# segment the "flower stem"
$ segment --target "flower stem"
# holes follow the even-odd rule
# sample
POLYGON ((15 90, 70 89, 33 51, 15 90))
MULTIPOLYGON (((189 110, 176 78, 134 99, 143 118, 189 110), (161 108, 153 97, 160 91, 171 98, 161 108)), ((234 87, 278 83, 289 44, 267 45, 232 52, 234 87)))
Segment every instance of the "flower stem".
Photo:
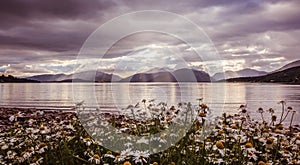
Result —
POLYGON ((282 111, 281 116, 279 122, 280 120, 279 124, 281 124, 284 113, 284 103, 282 101, 281 105, 282 103, 282 111))
POLYGON ((263 113, 261 113, 262 120, 265 121, 264 118, 263 113))
POLYGON ((84 162, 88 163, 88 161, 87 161, 82 158, 81 158, 78 156, 73 155, 73 157, 84 162))
POLYGON ((292 115, 290 123, 290 129, 292 126, 292 124, 294 116, 295 113, 292 113, 292 115))
POLYGON ((285 120, 290 111, 288 111, 285 116, 282 120, 281 122, 280 120, 280 124, 285 120))

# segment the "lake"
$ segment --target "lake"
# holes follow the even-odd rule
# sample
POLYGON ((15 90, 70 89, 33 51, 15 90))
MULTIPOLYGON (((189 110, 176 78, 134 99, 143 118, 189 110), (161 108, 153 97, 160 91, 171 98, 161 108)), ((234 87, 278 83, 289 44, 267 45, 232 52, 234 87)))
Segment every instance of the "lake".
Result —
MULTIPOLYGON (((0 107, 21 107, 30 108, 53 109, 60 109, 65 110, 69 109, 78 102, 85 101, 85 105, 91 107, 98 107, 104 111, 112 111, 124 109, 130 104, 135 104, 143 99, 149 100, 154 99, 157 104, 162 101, 168 103, 168 105, 175 105, 179 102, 190 102, 195 105, 199 102, 195 99, 202 98, 215 113, 220 114, 224 112, 231 113, 237 113, 238 109, 241 104, 246 104, 249 110, 253 116, 259 117, 256 112, 260 106, 266 110, 271 107, 276 110, 278 117, 281 111, 281 105, 277 103, 281 100, 285 100, 288 106, 292 106, 296 111, 300 106, 300 85, 273 84, 259 83, 94 83, 15 83, 2 83, 0 86, 0 107)), ((295 116, 295 120, 294 124, 300 122, 300 114, 298 111, 295 116)))

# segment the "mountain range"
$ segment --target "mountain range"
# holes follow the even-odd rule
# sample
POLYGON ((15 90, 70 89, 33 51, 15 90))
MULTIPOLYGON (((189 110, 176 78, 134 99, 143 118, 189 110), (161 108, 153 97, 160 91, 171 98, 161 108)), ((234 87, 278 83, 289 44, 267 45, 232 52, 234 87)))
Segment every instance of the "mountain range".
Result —
POLYGON ((218 73, 214 74, 212 78, 216 81, 217 81, 221 80, 226 79, 241 77, 250 77, 266 75, 268 73, 264 71, 258 71, 253 69, 245 68, 247 69, 243 69, 238 71, 226 71, 223 73, 218 73))
POLYGON ((156 72, 153 70, 142 73, 138 73, 133 75, 126 78, 121 78, 120 76, 113 74, 108 74, 103 72, 97 71, 98 72, 92 71, 87 71, 68 75, 64 74, 57 74, 53 75, 49 74, 32 76, 26 79, 33 80, 43 82, 73 82, 71 81, 80 82, 112 82, 110 81, 117 82, 210 82, 211 80, 210 76, 206 72, 193 69, 188 69, 184 68, 173 71, 168 71, 164 69, 159 70, 155 70, 156 72))
POLYGON ((89 82, 93 81, 100 82, 111 82, 111 80, 116 81, 120 81, 121 79, 121 77, 117 75, 109 74, 103 72, 97 71, 84 71, 86 72, 82 72, 73 74, 65 75, 67 74, 49 74, 39 75, 28 77, 27 78, 27 79, 32 80, 34 80, 42 82, 73 82, 71 81, 80 82, 89 82))
POLYGON ((128 77, 124 78, 114 74, 110 74, 98 71, 88 71, 66 75, 67 74, 48 74, 32 76, 26 79, 43 82, 70 82, 74 81, 81 82, 131 82, 201 82, 222 81, 237 82, 235 81, 250 82, 286 82, 287 80, 293 82, 297 82, 298 76, 296 73, 291 73, 294 71, 298 71, 298 67, 300 67, 300 60, 290 63, 272 72, 268 73, 263 71, 259 71, 252 69, 247 68, 242 70, 236 71, 226 71, 223 73, 215 73, 212 77, 207 73, 203 71, 195 69, 191 69, 183 68, 172 71, 172 69, 168 68, 154 68, 145 72, 137 73, 128 77))

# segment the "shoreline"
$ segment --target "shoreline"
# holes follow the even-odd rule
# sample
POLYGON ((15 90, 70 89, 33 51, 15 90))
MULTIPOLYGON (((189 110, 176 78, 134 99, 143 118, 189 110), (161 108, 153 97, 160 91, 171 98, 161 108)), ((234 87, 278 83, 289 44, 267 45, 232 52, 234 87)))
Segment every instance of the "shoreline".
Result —
POLYGON ((53 117, 56 117, 62 115, 69 114, 76 115, 75 111, 69 111, 57 110, 53 110, 30 108, 11 107, 0 107, 0 128, 6 125, 10 125, 14 123, 9 120, 10 117, 16 114, 20 114, 20 116, 15 116, 19 122, 23 123, 28 120, 32 119, 34 120, 39 118, 39 116, 35 114, 41 113, 39 114, 45 114, 49 116, 49 119, 53 117))
POLYGON ((81 83, 85 83, 104 84, 124 84, 128 83, 133 84, 146 84, 144 83, 151 84, 161 84, 165 83, 170 84, 181 83, 179 84, 190 83, 195 83, 204 84, 213 83, 217 84, 226 83, 240 83, 259 84, 277 84, 296 85, 300 85, 300 82, 271 82, 265 81, 267 82, 251 81, 239 81, 223 80, 219 80, 217 81, 198 82, 160 82, 86 82, 88 81, 82 82, 69 82, 51 81, 33 82, 0 82, 0 84, 15 84, 13 83, 19 84, 26 83, 31 84, 29 83, 37 84, 35 83, 44 84, 69 84, 76 83, 74 84, 81 83))
POLYGON ((61 112, 59 111, 64 112, 75 112, 74 106, 37 106, 31 105, 33 106, 16 105, 12 106, 6 105, 0 105, 0 110, 2 109, 6 110, 7 109, 14 109, 33 111, 54 111, 61 112))

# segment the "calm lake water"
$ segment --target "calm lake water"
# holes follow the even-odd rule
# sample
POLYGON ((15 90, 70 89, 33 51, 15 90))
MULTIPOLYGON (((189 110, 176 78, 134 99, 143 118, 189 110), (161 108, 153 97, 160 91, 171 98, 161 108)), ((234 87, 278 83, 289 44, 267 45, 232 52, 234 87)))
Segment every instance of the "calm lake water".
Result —
POLYGON ((258 117, 256 111, 260 106, 266 110, 271 107, 276 110, 278 115, 280 114, 281 106, 277 103, 281 100, 285 100, 289 106, 291 106, 298 111, 296 115, 294 124, 298 124, 300 120, 300 85, 270 84, 248 83, 158 83, 73 83, 2 83, 0 86, 0 106, 5 107, 31 107, 49 109, 67 109, 75 105, 76 102, 85 101, 86 106, 98 107, 104 111, 119 110, 126 107, 130 104, 135 104, 143 99, 155 99, 157 104, 161 101, 167 102, 170 105, 175 105, 180 101, 190 102, 194 104, 198 104, 197 98, 204 98, 204 102, 216 113, 220 114, 224 112, 230 113, 234 113, 238 112, 238 107, 242 104, 247 104, 248 109, 254 116, 258 117))

